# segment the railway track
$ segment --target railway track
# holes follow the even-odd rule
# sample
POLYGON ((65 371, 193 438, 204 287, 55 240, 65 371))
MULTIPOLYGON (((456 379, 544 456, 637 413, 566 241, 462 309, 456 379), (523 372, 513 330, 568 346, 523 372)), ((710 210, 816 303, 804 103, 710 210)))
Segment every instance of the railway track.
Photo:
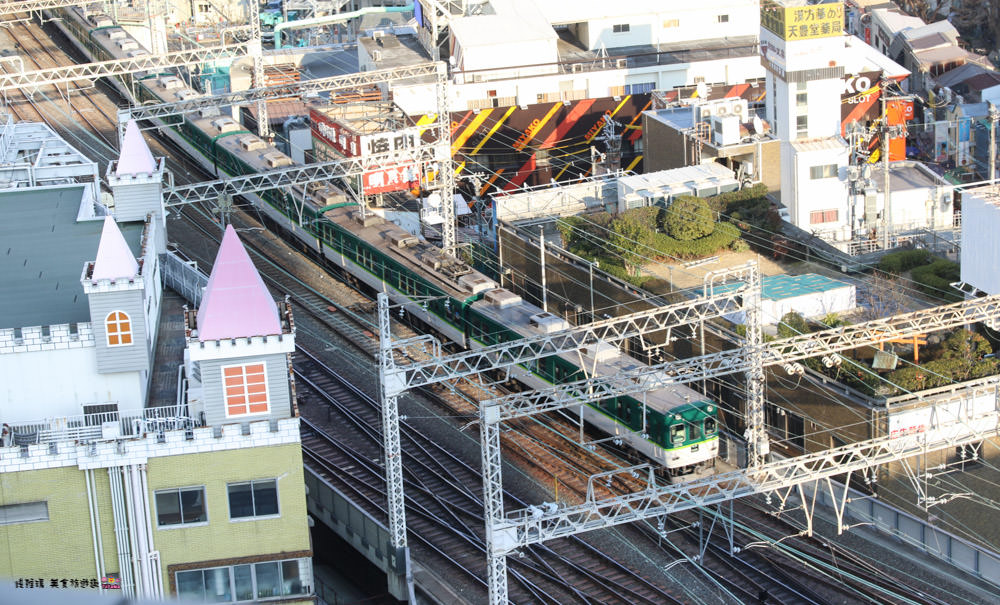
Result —
MULTIPOLYGON (((19 90, 17 95, 24 100, 19 103, 7 103, 17 119, 28 120, 26 106, 41 121, 45 122, 58 131, 82 143, 90 143, 82 133, 87 131, 98 139, 99 143, 109 149, 116 149, 118 145, 117 134, 116 107, 93 87, 86 87, 78 83, 66 85, 65 91, 54 86, 45 86, 32 90, 19 90)), ((25 19, 11 26, 7 33, 23 52, 18 54, 26 69, 42 69, 72 64, 73 60, 55 45, 46 32, 31 19, 25 19)), ((6 62, 3 67, 10 72, 14 69, 14 63, 6 62)))
MULTIPOLYGON (((878 570, 836 571, 845 554, 836 559, 816 545, 808 552, 832 572, 820 573, 784 553, 753 548, 733 557, 717 538, 709 542, 701 566, 736 602, 754 602, 760 594, 766 594, 769 603, 841 603, 870 602, 859 596, 878 570), (844 582, 843 576, 855 574, 859 582, 844 582)), ((423 504, 407 521, 421 545, 420 556, 453 570, 475 589, 482 590, 483 567, 458 564, 470 558, 486 561, 482 547, 481 476, 475 471, 460 483, 462 494, 447 496, 448 507, 435 509, 423 504), (454 508, 458 497, 467 499, 468 504, 454 508), (455 527, 462 528, 459 536, 445 535, 455 527)), ((505 454, 520 460, 542 485, 552 486, 552 476, 558 479, 560 501, 580 501, 585 496, 587 476, 624 463, 619 459, 601 460, 577 448, 566 448, 567 443, 577 438, 575 426, 557 423, 537 432, 525 425, 504 433, 505 454)), ((603 563, 610 557, 589 552, 581 546, 567 553, 558 541, 528 550, 522 557, 510 559, 512 571, 526 559, 546 569, 549 578, 582 573, 587 579, 577 581, 574 593, 562 595, 572 601, 589 601, 588 590, 601 595, 596 602, 615 602, 611 594, 631 595, 621 602, 644 602, 641 597, 630 593, 630 582, 646 582, 633 571, 603 563)), ((303 446, 326 477, 340 476, 339 487, 347 494, 355 493, 377 518, 386 519, 380 432, 372 430, 380 422, 376 407, 371 409, 367 420, 361 421, 371 442, 362 449, 355 444, 343 446, 352 458, 326 458, 316 444, 324 439, 317 430, 303 434, 303 446)), ((303 308, 321 322, 351 323, 348 341, 369 358, 377 346, 367 314, 358 315, 344 305, 334 308, 314 291, 303 308)), ((265 279, 297 300, 302 283, 261 252, 251 248, 257 260, 265 279)), ((454 416, 475 417, 475 388, 465 384, 465 398, 441 389, 424 389, 425 394, 441 401, 454 416)), ((699 550, 697 524, 689 517, 678 517, 670 522, 677 534, 673 546, 681 543, 694 562, 699 550)), ((520 588, 516 602, 547 602, 543 595, 556 590, 541 579, 534 580, 523 570, 522 576, 511 576, 520 588)), ((449 494, 456 487, 448 480, 423 476, 406 484, 408 498, 412 491, 422 498, 449 494)), ((300 413, 309 421, 342 430, 346 419, 334 417, 331 409, 305 403, 300 413)), ((664 548, 662 535, 647 525, 627 529, 635 534, 637 547, 654 551, 664 548)), ((781 540, 800 529, 758 512, 771 527, 769 538, 747 537, 741 543, 781 540)), ((341 388, 324 382, 310 397, 321 397, 320 392, 332 393, 336 400, 348 400, 341 388)), ((619 475, 617 489, 633 489, 635 483, 619 475)), ((682 595, 670 594, 664 602, 685 602, 682 595)), ((748 505, 736 503, 740 515, 751 515, 748 505)), ((439 469, 445 478, 457 476, 454 470, 439 469)), ((884 602, 895 602, 888 584, 884 602)), ((301 351, 294 364, 299 370, 305 356, 301 351)), ((219 231, 213 226, 203 233, 216 237, 219 231)), ((940 602, 903 599, 899 602, 936 603, 940 602)))
MULTIPOLYGON (((421 545, 416 546, 421 562, 440 560, 464 575, 474 585, 483 590, 481 578, 485 577, 485 548, 481 498, 477 494, 482 481, 477 471, 404 422, 401 428, 409 532, 421 545)), ((299 349, 295 371, 302 414, 306 428, 303 435, 304 455, 325 470, 338 459, 336 484, 361 497, 366 506, 375 505, 372 513, 385 520, 384 470, 381 461, 381 433, 378 428, 379 404, 345 380, 315 357, 299 349), (349 427, 353 436, 364 434, 363 449, 357 440, 345 445, 335 431, 345 432, 349 427)), ((518 603, 598 602, 603 603, 666 603, 682 601, 605 556, 582 540, 571 539, 526 550, 525 557, 511 558, 511 574, 517 589, 511 596, 518 603)), ((511 506, 527 505, 507 493, 511 506)))
MULTIPOLYGON (((773 550, 743 548, 742 555, 734 558, 717 542, 710 542, 700 563, 738 602, 752 601, 765 591, 769 602, 791 603, 870 602, 857 596, 873 590, 886 602, 943 603, 916 586, 906 586, 905 597, 899 596, 900 578, 878 579, 882 572, 848 552, 839 552, 796 536, 784 542, 796 546, 794 558, 773 550), (813 573, 810 566, 831 570, 824 574, 813 573)), ((448 566, 482 592, 484 568, 482 505, 477 495, 481 481, 478 472, 430 441, 406 447, 414 461, 407 461, 408 522, 423 556, 448 566)), ((384 472, 381 460, 380 435, 371 428, 378 423, 377 405, 359 390, 349 393, 329 381, 309 387, 313 401, 303 404, 308 416, 318 409, 319 418, 304 419, 303 452, 312 465, 329 480, 337 477, 345 491, 374 514, 385 515, 384 472), (367 447, 347 442, 333 434, 350 419, 355 432, 366 433, 367 447)), ((518 602, 596 602, 657 603, 684 602, 682 597, 654 584, 581 539, 574 538, 528 548, 517 558, 511 558, 512 594, 518 602)), ((505 448, 505 452, 555 477, 564 490, 563 496, 581 498, 589 475, 622 465, 620 460, 567 453, 565 443, 574 438, 572 426, 563 422, 534 433, 529 426, 519 426, 517 433, 531 433, 530 439, 505 448)), ((378 348, 368 319, 349 306, 331 302, 265 255, 257 253, 258 267, 268 281, 296 297, 294 303, 344 336, 369 358, 378 348)), ((101 129, 77 105, 72 108, 84 124, 111 148, 117 147, 116 123, 94 98, 104 95, 75 86, 107 124, 101 129)), ((197 181, 204 173, 189 162, 178 162, 179 150, 168 141, 156 151, 169 157, 179 182, 197 181)), ((43 67, 36 57, 48 56, 53 64, 64 64, 38 37, 33 24, 26 26, 29 55, 38 67, 43 67)), ((752 526, 768 529, 770 543, 790 535, 790 526, 758 510, 752 526)), ((647 542, 642 548, 659 549, 663 535, 647 525, 634 530, 647 542)), ((680 517, 671 520, 675 532, 693 541, 696 525, 680 517)), ((47 118, 31 95, 22 95, 39 120, 47 118)), ((762 534, 743 533, 742 545, 761 540, 762 534)), ((630 491, 636 486, 625 477, 615 489, 630 491)), ((739 504, 740 516, 750 518, 753 508, 739 504)), ((453 410, 470 411, 456 406, 464 398, 455 396, 449 403, 453 410)), ((510 505, 522 507, 526 504, 508 494, 510 505)), ((428 394, 447 401, 448 394, 436 391, 428 394)))

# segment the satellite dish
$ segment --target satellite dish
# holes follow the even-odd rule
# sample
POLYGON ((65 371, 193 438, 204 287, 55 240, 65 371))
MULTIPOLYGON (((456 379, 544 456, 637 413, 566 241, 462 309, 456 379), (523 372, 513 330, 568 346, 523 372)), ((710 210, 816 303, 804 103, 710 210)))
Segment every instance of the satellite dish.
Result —
POLYGON ((704 82, 699 82, 696 86, 696 90, 699 97, 703 98, 707 96, 707 87, 704 82))
POLYGON ((752 122, 754 131, 757 134, 763 134, 763 123, 759 116, 754 115, 752 122))

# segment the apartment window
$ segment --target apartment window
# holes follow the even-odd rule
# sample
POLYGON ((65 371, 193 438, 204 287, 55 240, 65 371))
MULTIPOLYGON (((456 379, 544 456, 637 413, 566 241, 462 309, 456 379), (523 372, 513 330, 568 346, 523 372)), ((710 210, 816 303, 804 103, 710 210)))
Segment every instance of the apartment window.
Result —
POLYGON ((8 525, 44 521, 50 520, 47 507, 47 502, 42 501, 40 502, 35 502, 12 504, 0 506, 0 525, 8 525))
POLYGON ((816 211, 810 212, 810 225, 837 222, 839 214, 838 210, 824 210, 822 211, 816 211))
POLYGON ((796 117, 796 133, 798 138, 802 138, 807 136, 808 132, 808 115, 800 115, 796 117))
POLYGON ((717 18, 718 23, 728 23, 729 21, 729 16, 728 14, 724 14, 722 15, 718 15, 717 18))
POLYGON ((311 592, 307 579, 310 575, 308 560, 302 559, 283 560, 176 572, 177 596, 182 599, 194 599, 204 602, 237 602, 307 594, 311 592))
POLYGON ((646 83, 626 84, 624 88, 626 94, 630 95, 648 93, 655 89, 656 83, 654 82, 648 82, 646 83))
POLYGON ((797 107, 802 108, 807 106, 808 98, 808 92, 805 83, 799 82, 801 83, 797 83, 796 96, 796 103, 797 107))
POLYGON ((810 178, 814 180, 816 179, 831 178, 836 177, 838 173, 838 169, 836 164, 828 164, 826 165, 819 165, 810 167, 810 178))
POLYGON ((679 19, 670 19, 663 22, 663 28, 674 28, 679 27, 679 19))
POLYGON ((266 370, 266 362, 251 364, 222 367, 226 408, 226 416, 230 417, 253 414, 267 413, 269 409, 266 370))
POLYGON ((204 487, 196 487, 194 488, 184 488, 156 491, 155 496, 157 523, 161 527, 205 523, 207 519, 204 487))
POLYGON ((230 514, 230 519, 237 519, 272 516, 279 515, 277 488, 276 479, 270 479, 228 484, 228 491, 230 514))
POLYGON ((107 315, 105 320, 106 336, 108 346, 124 346, 132 344, 132 335, 131 324, 129 315, 122 311, 113 311, 107 315))
POLYGON ((630 30, 630 24, 614 24, 613 27, 613 33, 628 33, 630 30))

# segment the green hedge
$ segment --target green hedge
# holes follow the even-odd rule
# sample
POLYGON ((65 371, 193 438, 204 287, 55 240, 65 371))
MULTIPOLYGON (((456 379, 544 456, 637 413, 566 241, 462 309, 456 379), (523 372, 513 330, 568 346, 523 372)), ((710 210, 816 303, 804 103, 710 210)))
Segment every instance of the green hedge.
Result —
POLYGON ((711 234, 695 240, 683 241, 675 239, 664 233, 653 233, 651 239, 651 244, 661 255, 682 258, 695 258, 709 255, 729 246, 741 235, 738 227, 730 223, 717 223, 711 234))
POLYGON ((929 251, 922 249, 916 249, 889 253, 882 257, 877 267, 884 272, 899 275, 904 272, 929 263, 932 257, 929 251))
POLYGON ((949 284, 960 280, 960 272, 958 263, 939 258, 930 264, 914 268, 911 273, 911 278, 917 285, 919 289, 929 295, 951 301, 961 301, 964 297, 949 284))
POLYGON ((767 188, 762 182, 758 184, 738 190, 724 193, 709 197, 706 200, 710 208, 716 212, 727 213, 737 208, 747 206, 747 202, 752 202, 756 204, 758 200, 764 199, 766 203, 767 188))

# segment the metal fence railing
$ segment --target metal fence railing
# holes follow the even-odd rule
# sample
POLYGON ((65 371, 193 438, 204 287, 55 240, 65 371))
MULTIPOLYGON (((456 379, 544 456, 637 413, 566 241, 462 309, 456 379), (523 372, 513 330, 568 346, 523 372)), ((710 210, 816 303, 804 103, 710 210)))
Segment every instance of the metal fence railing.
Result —
POLYGON ((160 255, 160 264, 164 285, 169 287, 182 296, 190 303, 196 307, 200 305, 203 289, 207 285, 208 277, 198 269, 195 261, 188 260, 175 252, 168 252, 160 255))
POLYGON ((112 411, 43 419, 38 421, 14 424, 9 427, 10 436, 3 441, 3 446, 14 447, 45 443, 74 442, 86 442, 108 439, 139 437, 145 434, 176 430, 190 429, 203 425, 200 421, 190 417, 186 406, 174 405, 126 412, 112 411))

